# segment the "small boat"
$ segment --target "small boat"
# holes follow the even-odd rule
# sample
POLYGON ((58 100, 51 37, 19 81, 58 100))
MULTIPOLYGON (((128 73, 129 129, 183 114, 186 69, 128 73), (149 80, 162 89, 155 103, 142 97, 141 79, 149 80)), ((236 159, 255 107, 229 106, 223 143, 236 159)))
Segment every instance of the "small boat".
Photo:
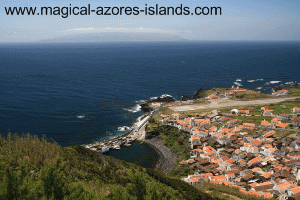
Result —
POLYGON ((116 145, 112 148, 116 149, 120 149, 120 145, 116 145))
POLYGON ((86 117, 82 115, 80 115, 76 117, 80 119, 86 117))
POLYGON ((105 153, 109 151, 109 148, 105 146, 104 146, 101 151, 103 152, 101 153, 105 153))

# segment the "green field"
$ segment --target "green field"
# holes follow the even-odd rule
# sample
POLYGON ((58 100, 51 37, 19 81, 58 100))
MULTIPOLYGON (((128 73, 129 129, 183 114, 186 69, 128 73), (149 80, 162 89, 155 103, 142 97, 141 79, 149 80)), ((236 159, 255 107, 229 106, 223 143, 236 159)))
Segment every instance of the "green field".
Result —
POLYGON ((297 88, 291 88, 290 91, 294 93, 292 94, 288 94, 288 96, 300 96, 300 88, 299 87, 297 88))

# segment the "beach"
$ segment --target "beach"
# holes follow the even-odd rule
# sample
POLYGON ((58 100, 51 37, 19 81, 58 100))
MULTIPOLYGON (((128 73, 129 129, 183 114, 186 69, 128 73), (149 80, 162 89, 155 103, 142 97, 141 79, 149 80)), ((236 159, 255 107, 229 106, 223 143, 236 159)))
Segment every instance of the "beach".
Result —
POLYGON ((155 170, 159 171, 165 174, 169 174, 170 173, 172 168, 175 166, 176 162, 179 157, 176 153, 171 152, 170 148, 166 147, 163 143, 163 141, 157 138, 153 138, 149 139, 146 139, 145 142, 147 144, 154 148, 158 153, 159 154, 159 158, 157 164, 156 162, 155 170))

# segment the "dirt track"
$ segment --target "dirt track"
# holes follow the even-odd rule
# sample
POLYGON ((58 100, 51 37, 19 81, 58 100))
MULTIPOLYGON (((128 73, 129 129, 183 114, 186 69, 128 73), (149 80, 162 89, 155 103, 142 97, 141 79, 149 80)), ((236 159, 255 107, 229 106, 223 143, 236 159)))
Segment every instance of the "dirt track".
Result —
POLYGON ((289 98, 283 98, 269 99, 261 100, 243 101, 239 101, 220 99, 213 100, 209 101, 212 103, 205 105, 191 105, 181 106, 169 107, 174 111, 184 111, 195 110, 212 109, 226 107, 232 107, 246 105, 255 105, 264 104, 277 103, 290 100, 296 99, 298 97, 291 97, 289 98), (222 103, 220 102, 225 102, 226 100, 226 103, 222 103))

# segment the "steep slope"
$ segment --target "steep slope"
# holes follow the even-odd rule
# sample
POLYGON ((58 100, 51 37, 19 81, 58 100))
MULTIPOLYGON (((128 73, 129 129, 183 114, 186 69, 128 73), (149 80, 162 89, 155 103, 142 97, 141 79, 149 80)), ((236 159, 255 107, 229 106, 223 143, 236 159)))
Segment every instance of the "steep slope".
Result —
POLYGON ((110 157, 91 151, 80 146, 67 147, 63 148, 53 141, 49 142, 45 137, 41 138, 27 134, 21 136, 9 134, 7 138, 0 137, 0 199, 215 199, 210 196, 183 182, 178 179, 164 175, 151 169, 146 169, 133 164, 110 157))

